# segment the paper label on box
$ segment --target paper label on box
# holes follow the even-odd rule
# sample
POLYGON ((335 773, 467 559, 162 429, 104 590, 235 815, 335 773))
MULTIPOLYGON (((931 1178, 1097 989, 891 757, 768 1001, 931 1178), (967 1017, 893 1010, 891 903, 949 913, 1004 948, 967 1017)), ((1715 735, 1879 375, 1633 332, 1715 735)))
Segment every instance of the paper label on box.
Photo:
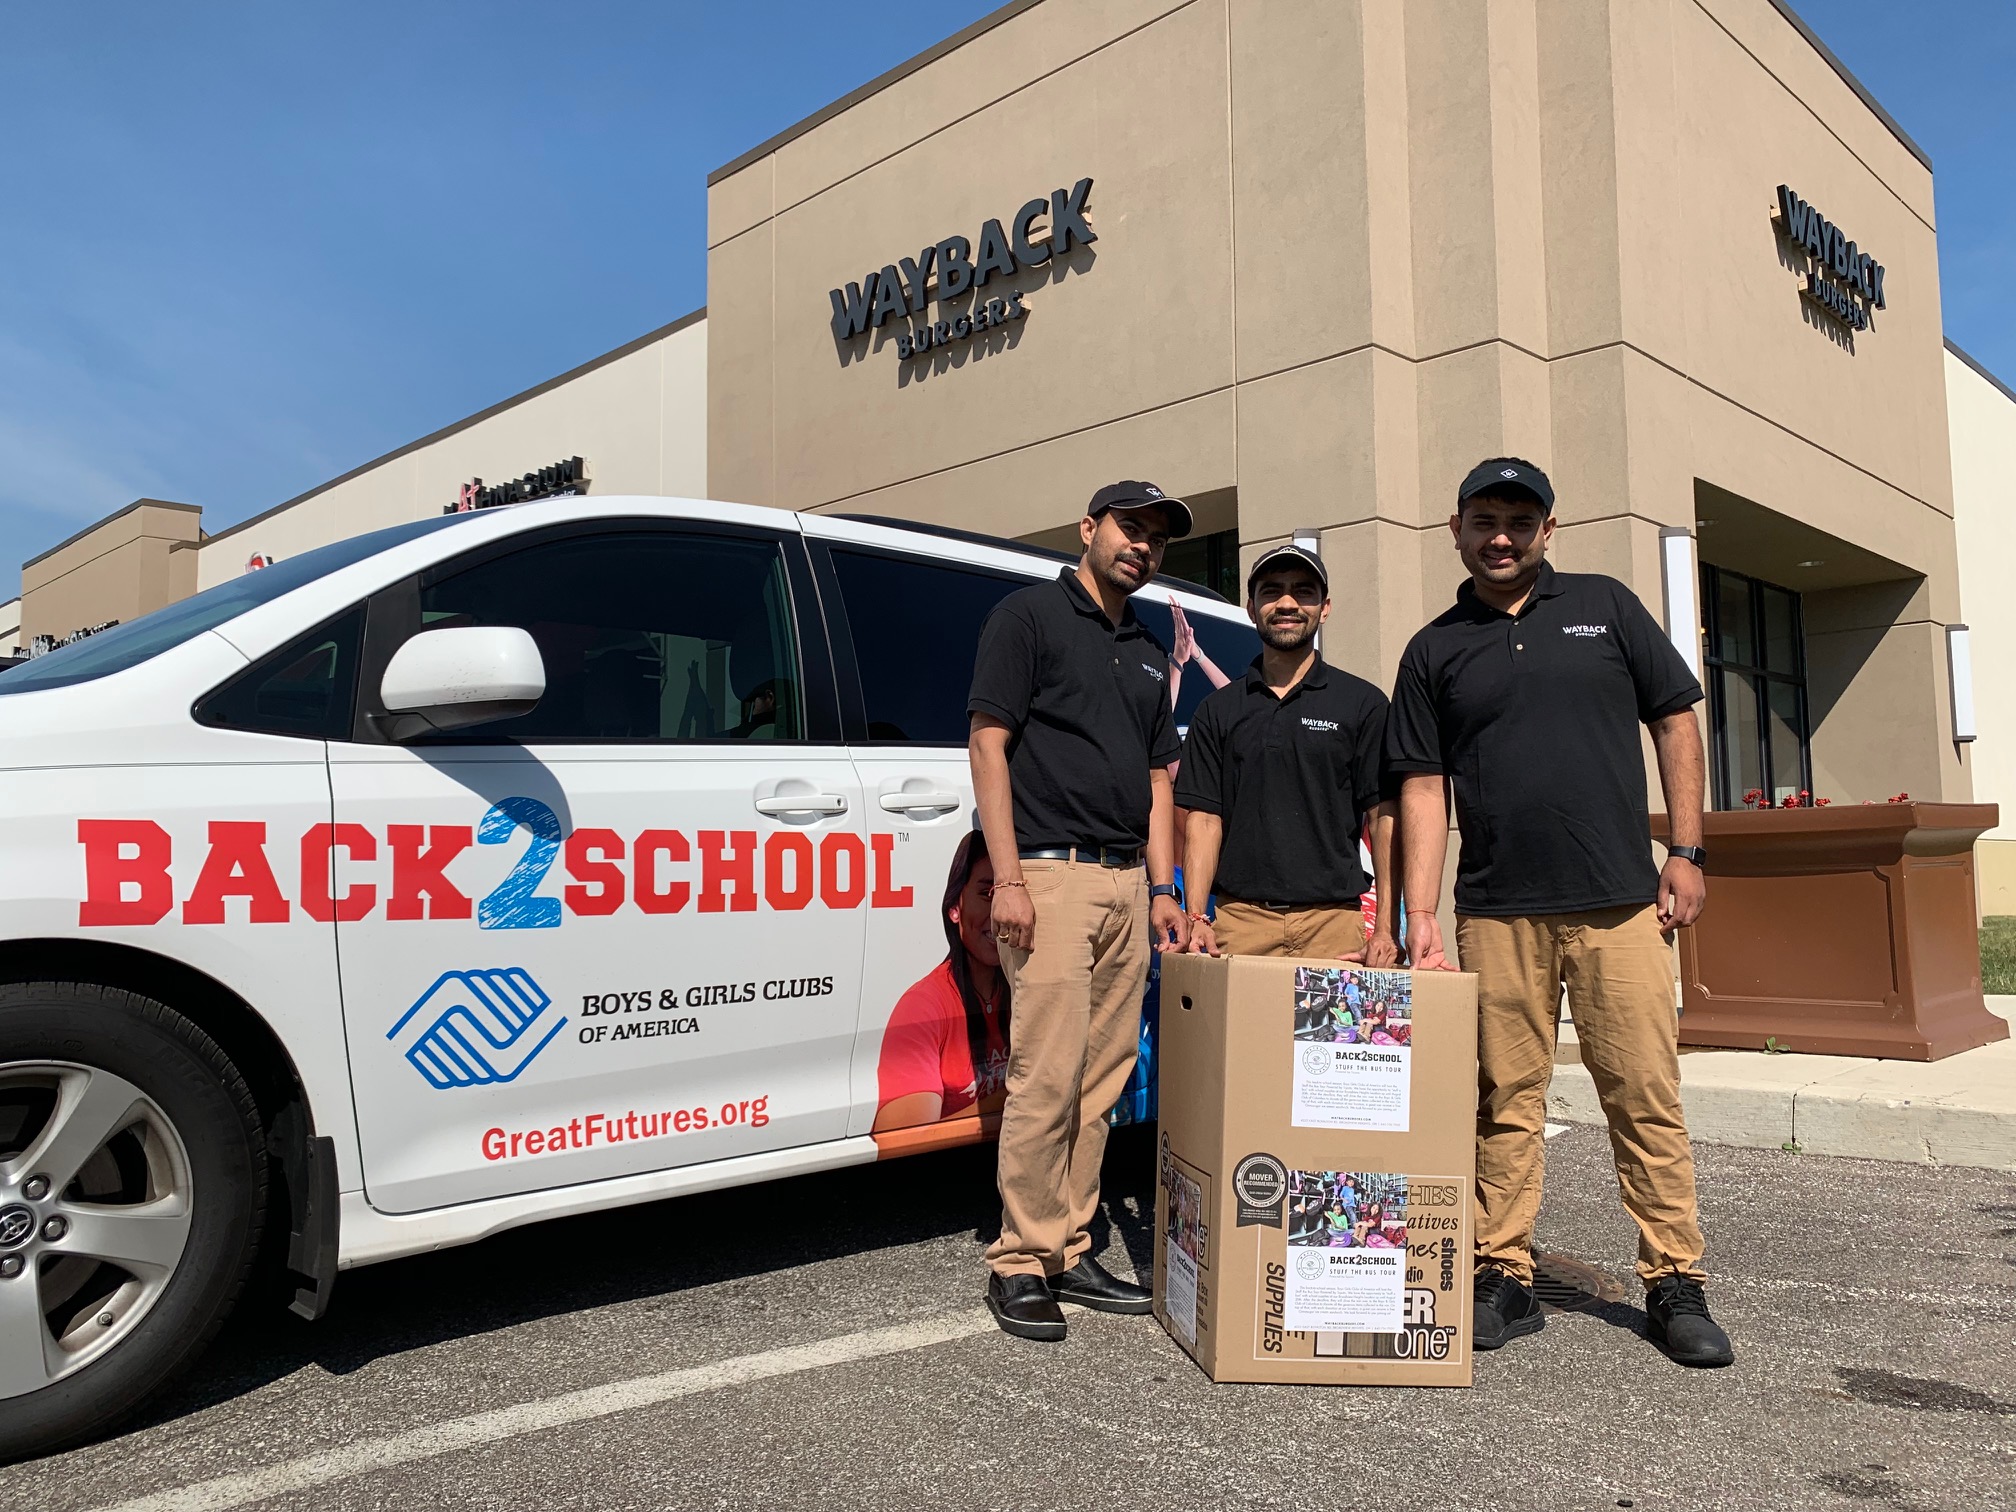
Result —
POLYGON ((1165 1160, 1163 1173, 1167 1196, 1167 1223, 1163 1306, 1171 1327, 1185 1343, 1195 1346, 1197 1336, 1198 1266, 1203 1240, 1203 1199, 1201 1186, 1178 1170, 1173 1161, 1165 1160))
POLYGON ((1291 1122, 1294 1127, 1403 1132, 1409 1129, 1412 1044, 1412 980, 1408 972, 1353 969, 1298 967, 1295 973, 1291 1122))
POLYGON ((1407 1176, 1368 1172, 1296 1171, 1291 1173, 1284 1316, 1286 1329, 1351 1333, 1395 1333, 1406 1328, 1407 1176))

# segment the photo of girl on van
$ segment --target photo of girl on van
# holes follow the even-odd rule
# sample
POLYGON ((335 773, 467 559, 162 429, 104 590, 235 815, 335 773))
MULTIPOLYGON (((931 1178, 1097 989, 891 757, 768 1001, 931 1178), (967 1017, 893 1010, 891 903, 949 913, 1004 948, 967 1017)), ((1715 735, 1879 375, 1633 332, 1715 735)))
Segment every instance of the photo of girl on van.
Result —
POLYGON ((982 832, 973 831, 954 850, 940 913, 949 948, 947 957, 901 996, 885 1031, 878 1068, 878 1109, 872 1128, 878 1132, 916 1126, 969 1114, 998 1115, 1004 1102, 1009 1040, 1009 991, 990 923, 994 871, 982 832))

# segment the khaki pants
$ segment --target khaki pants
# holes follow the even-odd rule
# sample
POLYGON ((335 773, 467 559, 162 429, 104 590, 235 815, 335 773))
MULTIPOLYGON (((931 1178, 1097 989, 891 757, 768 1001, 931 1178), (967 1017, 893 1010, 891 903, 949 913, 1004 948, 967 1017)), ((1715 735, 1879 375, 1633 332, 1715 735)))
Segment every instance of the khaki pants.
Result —
POLYGON ((1366 942, 1361 911, 1337 905, 1278 912, 1255 903, 1219 898, 1212 927, 1220 952, 1227 955, 1336 957, 1362 950, 1366 942))
POLYGON ((1002 1233, 986 1254, 998 1274, 1053 1275, 1074 1265, 1088 1252, 1110 1113, 1135 1067, 1143 997, 1151 956, 1146 871, 1059 860, 1027 860, 1021 864, 1036 917, 1032 951, 1001 950, 1011 989, 1011 1039, 1005 1104, 999 1135, 998 1182, 1003 1204, 1002 1233))
POLYGON ((1651 906, 1521 918, 1459 917, 1457 939, 1462 968, 1479 976, 1479 1077, 1476 1260, 1495 1263, 1530 1283, 1532 1233, 1542 1196, 1546 1094, 1552 1074, 1561 990, 1566 985, 1581 1051, 1606 1115, 1623 1203, 1640 1230, 1638 1274, 1647 1285, 1671 1273, 1702 1279, 1703 1238, 1699 1227, 1692 1155, 1680 1101, 1673 962, 1651 906))

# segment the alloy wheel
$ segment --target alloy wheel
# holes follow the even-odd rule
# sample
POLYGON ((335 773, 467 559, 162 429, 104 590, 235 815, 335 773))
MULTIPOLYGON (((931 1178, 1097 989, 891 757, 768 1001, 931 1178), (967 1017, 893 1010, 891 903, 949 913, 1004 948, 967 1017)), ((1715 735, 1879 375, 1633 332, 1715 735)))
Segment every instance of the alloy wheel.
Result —
POLYGON ((175 1276, 190 1236, 194 1199, 190 1160, 182 1139, 162 1109, 132 1083, 101 1069, 56 1060, 0 1063, 0 1400, 27 1395, 75 1373, 117 1347, 149 1314, 175 1276))

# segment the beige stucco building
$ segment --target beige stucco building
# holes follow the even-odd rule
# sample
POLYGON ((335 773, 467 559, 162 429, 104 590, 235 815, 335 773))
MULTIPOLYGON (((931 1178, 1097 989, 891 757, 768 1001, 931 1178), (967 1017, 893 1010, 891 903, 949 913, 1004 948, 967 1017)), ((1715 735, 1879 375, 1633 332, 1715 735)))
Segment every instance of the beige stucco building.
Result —
MULTIPOLYGON (((1716 710, 1738 747, 1724 776, 1747 787, 1769 760, 1771 718, 1811 719, 1810 771, 1781 759, 1775 791, 1965 797, 1966 753, 1949 738, 1943 626, 1959 619, 1932 178, 1922 154, 1784 9, 1762 0, 1046 0, 1008 5, 944 47, 737 160, 710 181, 709 450, 713 494, 792 508, 876 512, 1031 536, 1067 525, 1099 482, 1142 475, 1203 502, 1203 529, 1236 530, 1241 553, 1317 526, 1343 608, 1332 656, 1383 684, 1411 632, 1448 603, 1459 574, 1444 525, 1457 479, 1482 456, 1511 452, 1549 468, 1560 496, 1559 564, 1617 575, 1661 606, 1661 529, 1696 534, 1700 561, 1794 591, 1804 614, 1804 708, 1736 672, 1716 710), (958 234, 980 261, 986 223, 1042 234, 1065 201, 1017 209, 1087 181, 1085 238, 952 299, 916 295, 902 260, 958 234), (1802 295, 1811 261, 1783 232, 1782 183, 1885 265, 1873 329, 1855 330, 1802 295), (1027 315, 905 359, 899 337, 1016 294, 1027 315), (905 308, 852 335, 845 309, 869 274, 905 308)), ((1710 647, 1758 663, 1775 632, 1755 619, 1710 647)))
POLYGON ((1982 910, 1989 914, 2016 915, 2016 602, 1999 570, 2007 554, 2008 526, 2016 505, 2016 393, 1949 343, 1946 367, 1961 595, 1971 643, 1975 719, 1978 736, 1970 751, 1976 796, 2001 804, 2005 822, 1977 843, 1977 872, 1982 910))
POLYGON ((195 545, 200 536, 200 506, 144 497, 23 563, 18 636, 24 649, 43 636, 55 641, 145 613, 187 596, 196 589, 195 560, 179 548, 195 545))
POLYGON ((438 513, 457 503, 460 489, 480 479, 491 486, 578 457, 586 464, 585 488, 596 492, 705 497, 707 486, 705 404, 707 328, 703 310, 698 311, 208 538, 196 554, 197 587, 204 589, 239 573, 256 557, 279 558, 361 532, 438 513))
POLYGON ((2016 658, 2016 627, 1958 567, 1968 529, 1992 530, 1995 462, 2016 436, 2007 393, 1947 355, 1942 336, 1932 171, 1923 153, 1779 0, 1016 0, 710 177, 708 308, 212 536, 148 500, 37 559, 24 575, 23 632, 61 635, 358 531, 439 512, 470 486, 582 461, 591 491, 699 494, 788 508, 892 515, 1061 545, 1097 484, 1142 475, 1193 500, 1201 534, 1170 557, 1172 571, 1236 593, 1240 557, 1306 529, 1330 560, 1340 609, 1325 647, 1335 660, 1385 684, 1409 634, 1448 602, 1460 574, 1444 525, 1456 480, 1482 456, 1510 452, 1547 467, 1560 493, 1559 565, 1615 574, 1635 587, 1703 666, 1719 803, 1809 791, 1835 800, 2016 795, 2000 764, 1973 773, 1971 752, 2016 754, 2016 702, 1991 685, 2016 658), (1947 627, 1972 622, 1981 741, 1953 740, 1947 627), (158 591, 115 564, 146 559, 158 591))

